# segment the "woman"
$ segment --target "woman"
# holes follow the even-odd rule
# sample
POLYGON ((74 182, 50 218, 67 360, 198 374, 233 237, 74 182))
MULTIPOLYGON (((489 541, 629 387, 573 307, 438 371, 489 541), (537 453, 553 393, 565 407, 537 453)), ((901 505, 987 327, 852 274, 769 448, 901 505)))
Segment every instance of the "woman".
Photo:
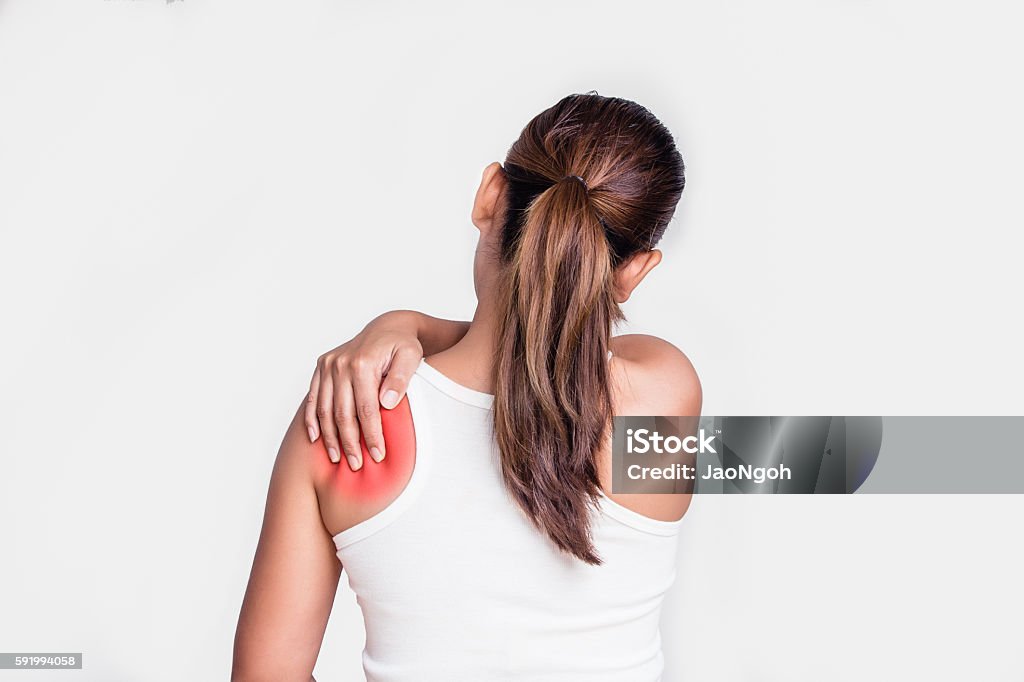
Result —
POLYGON ((650 112, 633 102, 590 94, 569 96, 532 119, 501 164, 485 168, 471 214, 480 234, 474 269, 478 305, 470 326, 408 316, 378 320, 354 344, 321 361, 308 402, 296 415, 284 439, 271 480, 264 525, 236 635, 235 680, 309 680, 343 566, 363 612, 367 634, 363 660, 367 680, 658 680, 663 669, 658 626, 661 601, 674 577, 677 527, 690 501, 687 494, 618 495, 611 491, 610 423, 612 415, 698 415, 701 401, 700 384, 686 356, 665 341, 640 335, 610 337, 620 306, 662 257, 656 246, 684 189, 683 163, 670 134, 650 112), (428 353, 408 381, 408 394, 397 402, 406 381, 397 368, 419 361, 414 332, 428 353), (376 418, 376 377, 384 373, 391 366, 380 396, 387 408, 376 418), (366 449, 358 446, 357 412, 365 433, 366 449), (343 377, 337 367, 356 368, 343 377))

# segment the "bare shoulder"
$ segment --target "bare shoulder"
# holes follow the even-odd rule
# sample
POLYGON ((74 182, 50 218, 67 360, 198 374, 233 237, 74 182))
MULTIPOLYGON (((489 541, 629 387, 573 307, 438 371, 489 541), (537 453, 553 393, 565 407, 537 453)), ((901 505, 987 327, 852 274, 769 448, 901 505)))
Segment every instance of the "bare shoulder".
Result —
POLYGON ((613 367, 616 389, 616 413, 622 415, 699 415, 702 403, 702 389, 698 375, 689 358, 678 348, 669 342, 654 336, 638 334, 631 334, 612 338, 613 367))
MULTIPOLYGON (((688 357, 673 344, 654 336, 634 334, 612 338, 611 348, 613 355, 611 366, 613 385, 614 413, 619 416, 699 416, 702 404, 702 391, 698 376, 688 357)), ((663 481, 658 490, 647 493, 619 494, 611 491, 612 465, 609 446, 599 461, 599 472, 604 490, 613 501, 646 517, 662 521, 674 521, 683 517, 689 507, 691 496, 688 486, 678 487, 674 481, 663 481)))

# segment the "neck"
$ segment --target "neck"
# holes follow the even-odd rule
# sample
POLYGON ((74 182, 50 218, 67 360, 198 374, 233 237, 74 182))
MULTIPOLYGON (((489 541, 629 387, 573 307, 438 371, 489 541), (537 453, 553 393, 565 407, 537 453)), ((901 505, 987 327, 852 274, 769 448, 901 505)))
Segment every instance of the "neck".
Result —
POLYGON ((433 367, 458 383, 475 390, 487 393, 493 393, 494 352, 498 330, 498 317, 493 306, 486 301, 485 297, 480 298, 469 328, 463 338, 451 348, 431 356, 428 361, 433 367))

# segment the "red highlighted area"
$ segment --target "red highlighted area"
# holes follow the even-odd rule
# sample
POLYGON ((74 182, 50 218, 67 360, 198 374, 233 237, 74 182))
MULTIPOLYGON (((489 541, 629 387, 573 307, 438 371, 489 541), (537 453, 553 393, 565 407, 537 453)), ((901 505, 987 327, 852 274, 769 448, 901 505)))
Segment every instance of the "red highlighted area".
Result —
POLYGON ((416 443, 415 430, 407 396, 403 400, 392 410, 381 409, 382 428, 385 445, 385 458, 379 463, 371 459, 365 444, 361 439, 363 466, 358 470, 353 472, 343 454, 340 464, 330 463, 321 438, 314 444, 322 464, 316 468, 328 467, 328 471, 320 473, 326 475, 326 482, 332 494, 350 502, 369 503, 393 500, 404 488, 410 479, 415 463, 416 443))

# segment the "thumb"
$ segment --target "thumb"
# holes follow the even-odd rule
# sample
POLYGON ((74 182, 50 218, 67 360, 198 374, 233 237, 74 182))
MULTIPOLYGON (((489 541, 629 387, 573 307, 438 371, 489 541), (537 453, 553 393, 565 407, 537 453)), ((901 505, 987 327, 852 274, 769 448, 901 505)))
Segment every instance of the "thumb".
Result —
POLYGON ((404 347, 396 351, 389 368, 387 374, 382 383, 380 393, 380 403, 386 409, 392 409, 397 406, 406 393, 411 379, 423 357, 422 352, 414 348, 404 347))

